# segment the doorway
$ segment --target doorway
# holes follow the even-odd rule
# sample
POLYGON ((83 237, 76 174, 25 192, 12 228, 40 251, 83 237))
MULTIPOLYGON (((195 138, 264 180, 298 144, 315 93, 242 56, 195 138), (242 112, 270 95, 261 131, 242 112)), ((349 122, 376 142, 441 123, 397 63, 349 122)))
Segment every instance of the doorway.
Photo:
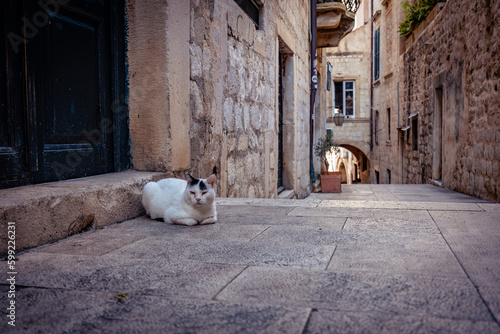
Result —
POLYGON ((443 151, 443 97, 443 91, 442 86, 435 89, 435 101, 434 114, 433 145, 433 164, 432 177, 435 182, 442 183, 443 151))
POLYGON ((283 80, 285 65, 285 54, 280 51, 279 54, 279 70, 278 74, 279 79, 278 98, 278 168, 277 189, 278 194, 284 190, 283 181, 283 80))
POLYGON ((109 1, 75 0, 63 2, 55 2, 6 0, 1 3, 0 28, 3 38, 0 59, 2 67, 0 74, 0 115, 2 123, 0 127, 0 187, 4 188, 26 184, 62 180, 99 174, 126 169, 129 163, 128 156, 127 106, 125 82, 124 2, 119 0, 109 1))

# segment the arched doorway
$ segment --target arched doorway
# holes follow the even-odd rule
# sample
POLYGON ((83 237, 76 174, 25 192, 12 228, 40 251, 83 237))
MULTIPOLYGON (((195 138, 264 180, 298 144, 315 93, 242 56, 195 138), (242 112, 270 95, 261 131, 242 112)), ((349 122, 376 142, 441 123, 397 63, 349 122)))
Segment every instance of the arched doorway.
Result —
POLYGON ((348 183, 347 173, 345 164, 343 163, 345 162, 341 162, 339 168, 339 170, 341 174, 341 183, 346 184, 348 183))

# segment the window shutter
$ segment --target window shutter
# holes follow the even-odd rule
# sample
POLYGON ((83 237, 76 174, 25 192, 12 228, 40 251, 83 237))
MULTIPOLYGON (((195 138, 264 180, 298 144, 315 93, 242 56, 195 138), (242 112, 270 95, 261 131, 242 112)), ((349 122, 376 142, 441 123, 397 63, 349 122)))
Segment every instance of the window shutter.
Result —
POLYGON ((379 79, 380 73, 380 28, 377 28, 375 32, 374 39, 374 78, 375 80, 379 79))

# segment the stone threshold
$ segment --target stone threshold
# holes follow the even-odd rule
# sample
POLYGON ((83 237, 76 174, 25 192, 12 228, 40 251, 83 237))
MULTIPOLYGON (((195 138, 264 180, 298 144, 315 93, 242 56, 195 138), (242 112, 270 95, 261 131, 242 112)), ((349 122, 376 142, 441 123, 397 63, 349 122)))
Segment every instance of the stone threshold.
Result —
POLYGON ((279 193, 279 194, 277 198, 280 199, 294 199, 296 197, 295 194, 294 190, 286 190, 286 189, 279 193))
POLYGON ((16 253, 20 251, 50 243, 91 228, 97 229, 101 227, 137 217, 145 214, 141 201, 143 186, 150 181, 155 181, 167 177, 166 173, 130 171, 106 174, 70 180, 26 186, 0 190, 0 252, 2 256, 6 254, 8 245, 7 226, 15 226, 15 247, 16 253))

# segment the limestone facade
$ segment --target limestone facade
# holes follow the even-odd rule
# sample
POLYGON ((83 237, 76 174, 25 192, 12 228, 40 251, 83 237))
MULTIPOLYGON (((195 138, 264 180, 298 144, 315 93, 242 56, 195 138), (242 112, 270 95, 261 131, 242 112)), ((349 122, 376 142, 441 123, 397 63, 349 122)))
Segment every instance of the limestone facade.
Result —
POLYGON ((407 43, 401 81, 404 87, 401 98, 403 113, 406 117, 413 115, 415 120, 408 123, 410 132, 403 144, 403 182, 408 183, 425 183, 434 182, 441 183, 444 187, 478 197, 500 202, 500 95, 498 91, 500 84, 500 62, 498 58, 500 34, 500 1, 483 1, 449 0, 432 22, 416 31, 407 43))
POLYGON ((279 84, 280 68, 282 77, 283 119, 282 135, 283 141, 283 187, 294 191, 297 197, 302 198, 312 192, 309 171, 309 99, 310 75, 309 0, 282 1, 276 0, 257 0, 260 6, 258 27, 234 0, 200 0, 182 1, 132 0, 128 3, 128 34, 129 90, 131 152, 134 169, 167 172, 181 178, 186 170, 204 178, 214 172, 218 175, 217 191, 219 196, 272 198, 277 197, 279 141, 279 84))
POLYGON ((364 137, 372 148, 365 152, 369 161, 370 176, 362 182, 373 183, 433 183, 450 189, 481 198, 499 201, 500 126, 500 95, 497 90, 500 83, 500 64, 498 58, 500 3, 491 1, 472 2, 465 0, 449 0, 444 4, 437 5, 424 22, 408 38, 399 38, 398 25, 404 20, 402 0, 373 0, 373 10, 366 8, 366 1, 356 18, 358 28, 341 42, 338 48, 328 49, 328 59, 334 66, 334 79, 348 77, 367 82, 357 91, 357 95, 374 96, 362 105, 359 114, 371 119, 371 125, 365 123, 361 131, 354 128, 349 119, 342 128, 334 127, 336 141, 346 147, 345 143, 351 141, 350 145, 362 150, 364 137), (361 59, 356 63, 352 63, 353 51, 369 59, 371 50, 373 63, 372 71, 361 59), (356 37, 363 35, 363 30, 367 30, 362 40, 356 37), (378 47, 378 61, 374 56, 378 47), (373 23, 373 39, 370 30, 373 23))
MULTIPOLYGON (((378 71, 378 78, 375 74, 375 60, 372 73, 373 79, 373 101, 372 105, 373 133, 372 141, 373 151, 371 156, 372 172, 371 183, 405 183, 401 176, 402 172, 401 142, 397 132, 405 123, 402 115, 401 98, 402 85, 400 81, 400 72, 403 67, 402 58, 399 53, 400 45, 405 42, 399 38, 398 28, 399 24, 404 18, 401 0, 385 0, 383 1, 374 1, 373 16, 373 34, 379 34, 379 40, 373 40, 373 44, 378 43, 379 52, 378 71)), ((377 49, 374 44, 371 49, 377 49)))

